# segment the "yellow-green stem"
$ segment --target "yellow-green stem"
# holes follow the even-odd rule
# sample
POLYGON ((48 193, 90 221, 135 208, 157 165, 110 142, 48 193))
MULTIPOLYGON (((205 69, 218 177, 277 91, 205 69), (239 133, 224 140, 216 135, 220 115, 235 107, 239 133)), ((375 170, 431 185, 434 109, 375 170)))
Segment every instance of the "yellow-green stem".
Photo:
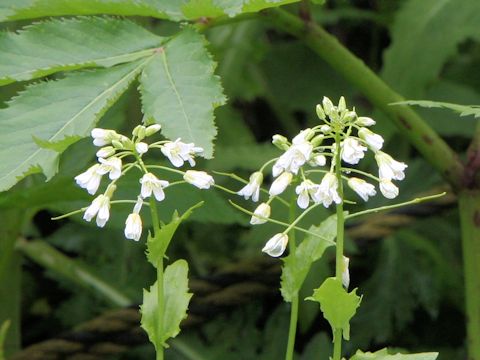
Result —
MULTIPOLYGON (((298 318, 299 297, 297 292, 292 298, 290 314, 290 319, 287 348, 285 358, 287 360, 291 360, 293 359, 297 326, 298 318)), ((294 254, 296 250, 296 241, 295 230, 291 230, 289 241, 289 246, 290 254, 294 254)), ((290 223, 294 221, 296 215, 295 213, 296 207, 295 200, 293 200, 290 205, 289 219, 290 223)))

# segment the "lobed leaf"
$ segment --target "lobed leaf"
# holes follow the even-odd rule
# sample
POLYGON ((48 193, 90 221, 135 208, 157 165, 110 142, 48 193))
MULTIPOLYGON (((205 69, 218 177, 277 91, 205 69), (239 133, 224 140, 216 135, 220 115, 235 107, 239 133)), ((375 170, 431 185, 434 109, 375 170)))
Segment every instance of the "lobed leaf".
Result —
POLYGON ((476 118, 480 118, 480 105, 463 105, 444 102, 424 100, 419 100, 417 101, 413 100, 404 101, 390 104, 392 105, 414 105, 422 107, 431 108, 443 108, 452 110, 460 114, 460 116, 473 116, 476 118))
POLYGON ((373 353, 369 352, 365 353, 359 350, 354 356, 349 359, 352 360, 433 360, 437 359, 438 353, 429 353, 407 354, 400 354, 400 353, 392 355, 388 353, 386 348, 373 353))
POLYGON ((341 280, 334 277, 332 277, 325 280, 325 281, 319 288, 314 290, 313 296, 306 299, 318 302, 326 320, 330 323, 334 337, 337 330, 341 329, 345 340, 349 340, 350 326, 350 319, 354 316, 361 301, 361 297, 356 294, 356 288, 349 293, 343 288, 341 280))
POLYGON ((22 178, 30 174, 42 172, 49 179, 56 173, 57 169, 59 154, 79 138, 87 136, 100 117, 125 90, 136 77, 144 66, 147 60, 137 60, 136 62, 96 71, 88 71, 71 74, 65 78, 57 81, 39 83, 28 87, 25 91, 10 101, 7 108, 0 109, 0 191, 7 190, 22 178))
POLYGON ((175 337, 180 331, 180 323, 187 315, 188 304, 192 296, 188 291, 188 265, 186 261, 181 259, 166 267, 163 280, 164 308, 161 327, 159 327, 158 318, 158 298, 157 296, 158 282, 151 286, 149 291, 144 289, 143 296, 143 303, 141 306, 142 319, 141 317, 141 326, 147 333, 150 340, 158 350, 161 346, 168 347, 166 340, 175 337))
POLYGON ((293 297, 297 295, 313 263, 322 257, 325 250, 329 247, 335 245, 334 240, 336 236, 336 215, 332 215, 321 223, 319 227, 311 226, 309 231, 316 233, 319 236, 307 235, 296 249, 295 253, 289 254, 287 257, 283 258, 284 264, 282 268, 281 283, 281 292, 285 301, 291 302, 293 297))
POLYGON ((5 32, 0 34, 0 50, 3 54, 0 58, 0 86, 16 81, 28 80, 44 76, 59 71, 70 70, 87 67, 109 67, 121 63, 130 62, 152 54, 155 48, 162 43, 163 38, 153 34, 131 21, 111 18, 89 17, 57 20, 53 20, 34 24, 26 27, 18 33, 5 32))
POLYGON ((140 81, 143 108, 147 121, 154 122, 162 125, 163 134, 172 139, 180 138, 185 142, 192 142, 206 150, 203 155, 207 158, 211 158, 213 153, 213 141, 216 135, 216 128, 214 124, 214 108, 226 102, 219 79, 214 73, 215 64, 205 47, 205 38, 189 28, 187 28, 167 43, 165 47, 154 56, 143 72, 140 81))

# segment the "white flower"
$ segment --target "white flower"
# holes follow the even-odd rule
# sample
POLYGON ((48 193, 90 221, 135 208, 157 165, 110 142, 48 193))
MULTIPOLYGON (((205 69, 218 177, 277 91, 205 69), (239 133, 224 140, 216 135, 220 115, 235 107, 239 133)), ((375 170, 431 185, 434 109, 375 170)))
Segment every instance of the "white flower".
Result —
POLYGON ((320 128, 320 131, 324 133, 327 133, 331 131, 333 129, 330 126, 325 124, 326 125, 322 125, 320 128))
POLYGON ((283 172, 272 184, 269 190, 269 193, 271 196, 275 196, 280 194, 285 190, 292 180, 293 176, 291 173, 287 172, 283 172))
POLYGON ((272 169, 272 175, 275 177, 285 171, 297 174, 300 167, 304 165, 310 158, 313 148, 313 146, 308 142, 304 142, 299 144, 295 144, 288 148, 288 150, 283 154, 279 158, 274 165, 272 169))
POLYGON ((342 200, 339 195, 337 191, 338 186, 338 182, 336 176, 330 172, 325 175, 317 189, 316 193, 312 197, 316 203, 320 203, 320 201, 325 207, 329 207, 334 201, 337 204, 341 203, 342 200))
POLYGON ((102 227, 105 225, 109 218, 110 214, 109 209, 110 211, 110 199, 108 196, 101 194, 93 200, 91 204, 86 210, 83 217, 86 221, 90 222, 92 218, 96 216, 96 222, 97 226, 102 227))
POLYGON ((376 122, 372 119, 368 117, 358 117, 355 123, 360 126, 372 126, 376 124, 376 122))
POLYGON ((95 128, 91 131, 91 135, 94 140, 93 139, 93 144, 96 146, 102 146, 110 144, 112 140, 117 139, 118 135, 114 130, 104 129, 99 128, 95 128))
POLYGON ((126 220, 124 233, 126 238, 134 240, 139 242, 142 232, 142 221, 139 213, 141 209, 143 202, 142 198, 138 196, 138 199, 131 214, 129 214, 126 220))
POLYGON ((137 142, 139 143, 135 144, 135 149, 137 153, 141 155, 147 152, 149 148, 147 143, 141 142, 137 142))
POLYGON ((76 176, 75 179, 76 183, 82 188, 86 189, 90 195, 95 194, 99 187, 102 177, 102 173, 99 172, 100 166, 99 164, 95 164, 88 169, 84 172, 76 176))
POLYGON ((141 186, 141 195, 143 198, 147 198, 151 196, 153 191, 154 196, 157 201, 161 201, 164 200, 165 196, 163 189, 169 185, 169 182, 164 180, 159 180, 154 174, 150 173, 146 173, 140 180, 141 186))
POLYGON ((358 131, 359 138, 360 137, 372 150, 376 151, 380 150, 383 146, 384 140, 380 135, 374 133, 368 129, 367 128, 363 128, 358 131))
POLYGON ((187 170, 184 175, 183 177, 185 181, 201 189, 209 189, 213 184, 214 186, 214 180, 212 176, 203 171, 187 170))
POLYGON ((353 138, 347 137, 341 144, 341 156, 343 160, 347 163, 352 164, 357 164, 364 156, 364 152, 368 149, 361 145, 359 141, 353 138))
POLYGON ((102 175, 108 173, 109 173, 109 178, 112 180, 118 179, 121 175, 122 169, 122 162, 120 158, 114 156, 107 159, 99 158, 99 162, 102 164, 99 169, 99 171, 102 175))
POLYGON ((288 243, 288 237, 287 235, 282 233, 277 233, 279 234, 274 235, 266 244, 262 250, 264 252, 273 257, 277 257, 281 256, 284 252, 288 243))
POLYGON ((368 197, 370 196, 374 196, 376 193, 375 186, 367 182, 362 179, 354 177, 352 177, 348 179, 348 186, 358 194, 364 201, 368 201, 368 197))
POLYGON ((343 256, 343 262, 342 281, 342 285, 346 288, 344 289, 348 289, 350 283, 349 264, 349 258, 345 256, 343 256))
POLYGON ((161 148, 162 153, 168 158, 175 167, 181 167, 187 160, 191 166, 195 166, 195 162, 194 157, 195 155, 203 152, 203 148, 197 147, 192 143, 182 143, 180 137, 173 142, 169 142, 163 145, 161 148))
POLYGON ((389 155, 379 150, 375 155, 376 160, 379 168, 379 179, 386 179, 390 180, 394 179, 399 180, 403 180, 405 176, 404 171, 407 167, 406 163, 399 162, 395 160, 389 155))
POLYGON ((243 196, 246 200, 250 197, 252 197, 252 201, 257 202, 259 198, 260 188, 261 185, 263 181, 263 174, 260 172, 254 172, 250 177, 249 182, 248 184, 244 186, 241 190, 237 192, 238 195, 243 196))
POLYGON ((379 184, 380 190, 384 197, 389 198, 387 199, 392 199, 398 196, 399 192, 399 191, 398 187, 393 184, 389 179, 380 179, 380 183, 379 184))
POLYGON ((326 158, 325 156, 321 154, 318 154, 313 156, 309 163, 312 166, 324 166, 326 163, 326 158))
POLYGON ((99 158, 107 158, 115 154, 115 148, 111 146, 106 146, 97 151, 96 156, 99 158))
POLYGON ((310 128, 308 128, 303 130, 292 139, 292 144, 297 145, 307 142, 313 137, 314 133, 310 128))
POLYGON ((269 218, 271 213, 271 209, 269 205, 266 203, 261 203, 255 210, 253 215, 250 221, 250 224, 255 225, 266 223, 268 218, 269 218))
POLYGON ((298 206, 303 209, 305 209, 309 206, 310 197, 314 195, 319 185, 312 182, 312 181, 308 180, 304 180, 301 184, 296 187, 296 194, 298 195, 297 202, 298 206))

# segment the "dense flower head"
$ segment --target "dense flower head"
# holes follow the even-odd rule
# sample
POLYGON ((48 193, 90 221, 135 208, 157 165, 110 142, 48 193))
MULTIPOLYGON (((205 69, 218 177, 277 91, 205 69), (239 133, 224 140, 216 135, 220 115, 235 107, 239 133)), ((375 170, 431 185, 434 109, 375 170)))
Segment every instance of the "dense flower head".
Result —
MULTIPOLYGON (((295 185, 296 201, 298 207, 304 211, 308 211, 315 206, 322 205, 327 208, 334 204, 341 204, 344 200, 344 185, 349 187, 359 197, 365 201, 377 194, 376 185, 384 197, 391 199, 398 196, 398 187, 391 181, 404 179, 407 165, 394 159, 383 151, 384 139, 370 129, 376 123, 371 117, 358 116, 354 109, 349 109, 343 96, 336 105, 325 96, 316 107, 316 112, 320 121, 318 125, 302 130, 290 139, 280 134, 273 135, 272 142, 281 152, 278 157, 267 162, 262 167, 238 193, 246 199, 260 200, 260 187, 263 181, 264 170, 271 164, 272 168, 271 173, 273 180, 268 192, 269 200, 256 208, 251 219, 252 224, 258 224, 269 220, 271 210, 270 205, 271 200, 282 195, 291 184, 295 185), (378 176, 355 169, 351 165, 358 165, 369 153, 373 153, 378 165, 378 176), (366 177, 369 182, 361 178, 362 175, 366 177)), ((276 235, 269 240, 263 251, 272 256, 280 256, 288 240, 287 231, 276 235)))

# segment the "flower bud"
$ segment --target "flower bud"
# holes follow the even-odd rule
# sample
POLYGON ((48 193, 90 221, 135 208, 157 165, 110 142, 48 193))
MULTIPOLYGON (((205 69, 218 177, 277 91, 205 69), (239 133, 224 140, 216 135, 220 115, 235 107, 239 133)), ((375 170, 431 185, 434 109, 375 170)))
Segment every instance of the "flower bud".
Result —
POLYGON ((290 183, 291 183, 293 176, 291 173, 287 172, 283 172, 272 184, 270 188, 269 193, 271 196, 275 196, 280 194, 285 191, 285 190, 290 183))
POLYGON ((331 131, 333 129, 328 125, 323 125, 320 127, 320 131, 324 133, 327 133, 331 131))
POLYGON ((279 234, 274 235, 266 244, 262 250, 264 252, 273 257, 277 257, 281 256, 284 252, 288 243, 288 238, 287 234, 281 233, 277 233, 279 234))
POLYGON ((183 177, 185 181, 201 189, 209 189, 213 184, 214 186, 214 180, 212 176, 203 171, 189 170, 187 170, 184 175, 183 177))
POLYGON ((316 107, 316 111, 317 115, 319 118, 320 119, 325 121, 326 120, 326 116, 324 111, 321 105, 319 104, 317 104, 316 107))
POLYGON ((380 190, 383 196, 389 199, 392 199, 398 196, 399 192, 399 191, 398 187, 393 184, 389 179, 381 179, 379 184, 380 190))
POLYGON ((132 132, 132 135, 137 137, 140 140, 142 140, 145 136, 146 129, 145 126, 141 125, 139 125, 135 127, 132 132))
POLYGON ((362 126, 371 126, 376 124, 376 122, 372 119, 368 117, 358 117, 356 123, 357 125, 362 126))
POLYGON ((268 218, 269 218, 271 213, 271 209, 269 205, 266 203, 261 203, 255 210, 253 215, 250 221, 250 224, 255 225, 266 223, 268 218))
POLYGON ((322 101, 322 103, 325 114, 329 116, 329 117, 332 116, 336 109, 331 101, 328 97, 324 97, 322 101))
POLYGON ((277 135, 273 135, 272 140, 272 144, 276 146, 278 148, 282 150, 288 150, 289 147, 287 138, 281 135, 275 134, 277 135))
POLYGON ((347 291, 350 283, 349 264, 349 258, 345 256, 343 256, 343 260, 342 280, 342 284, 344 287, 347 291))
POLYGON ((311 140, 311 143, 313 147, 317 147, 317 146, 321 145, 324 139, 324 135, 322 134, 320 134, 316 136, 311 140))
POLYGON ((345 99, 342 95, 339 100, 339 101, 337 109, 340 112, 342 112, 346 110, 346 104, 345 99))
POLYGON ((99 158, 107 158, 115 154, 115 150, 114 147, 110 146, 106 146, 97 151, 96 156, 99 158))
POLYGON ((123 144, 120 141, 116 140, 112 140, 111 142, 114 148, 117 149, 123 149, 125 148, 123 144))
POLYGON ((159 124, 154 124, 147 127, 145 132, 145 136, 150 136, 156 133, 161 130, 161 125, 159 124))
POLYGON ((149 148, 147 144, 143 142, 139 142, 135 145, 135 149, 137 153, 141 155, 147 152, 149 148))
POLYGON ((377 151, 381 149, 383 145, 384 141, 384 139, 379 135, 374 133, 368 129, 366 128, 361 128, 358 132, 359 137, 366 142, 368 146, 375 151, 377 151))
POLYGON ((345 115, 343 117, 343 121, 346 123, 353 121, 357 116, 356 112, 354 111, 347 111, 345 115))

